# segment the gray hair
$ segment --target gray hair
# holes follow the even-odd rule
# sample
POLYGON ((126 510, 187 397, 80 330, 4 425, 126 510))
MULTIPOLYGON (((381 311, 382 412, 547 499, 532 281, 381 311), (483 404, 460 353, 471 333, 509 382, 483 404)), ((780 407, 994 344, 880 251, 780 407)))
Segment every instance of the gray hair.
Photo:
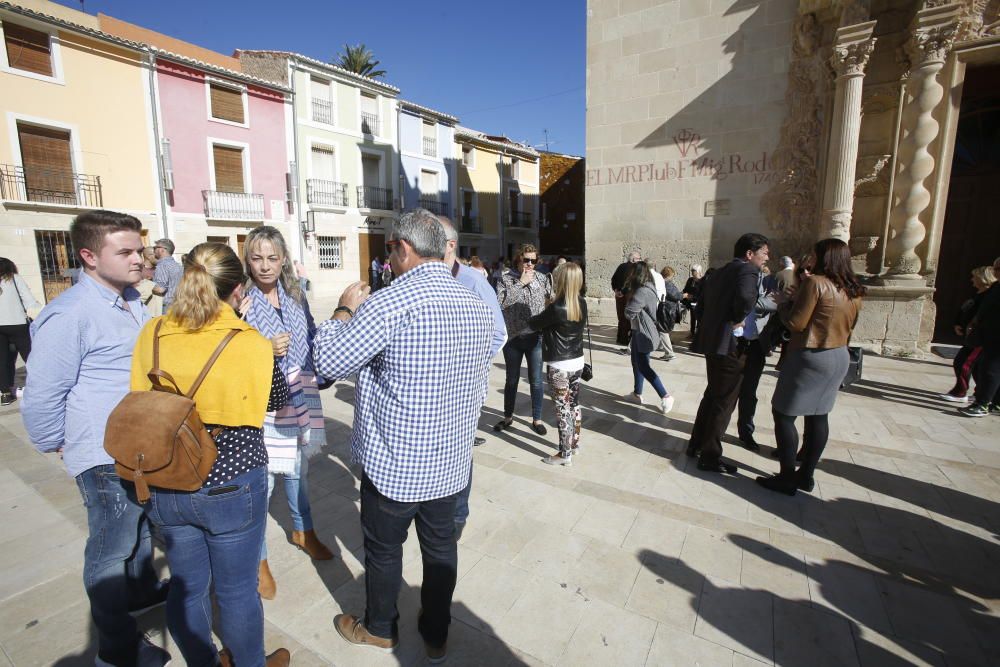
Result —
POLYGON ((173 255, 175 251, 175 245, 170 239, 166 238, 162 238, 155 242, 154 247, 158 246, 162 247, 167 250, 170 255, 173 255))
POLYGON ((250 231, 245 240, 243 248, 243 261, 246 273, 253 279, 250 261, 251 254, 265 241, 270 243, 275 251, 282 256, 282 264, 279 279, 284 290, 288 293, 297 301, 301 302, 303 297, 298 279, 285 241, 280 231, 272 226, 263 225, 250 231))
POLYGON ((394 227, 392 234, 392 240, 405 240, 419 257, 426 259, 443 259, 447 242, 446 232, 437 215, 424 208, 417 208, 402 215, 394 227))
POLYGON ((457 230, 452 222, 445 216, 439 214, 438 219, 444 231, 446 237, 446 241, 458 241, 459 236, 457 230))
POLYGON ((785 268, 790 268, 794 266, 794 262, 791 257, 787 256, 782 256, 781 258, 782 266, 785 268))

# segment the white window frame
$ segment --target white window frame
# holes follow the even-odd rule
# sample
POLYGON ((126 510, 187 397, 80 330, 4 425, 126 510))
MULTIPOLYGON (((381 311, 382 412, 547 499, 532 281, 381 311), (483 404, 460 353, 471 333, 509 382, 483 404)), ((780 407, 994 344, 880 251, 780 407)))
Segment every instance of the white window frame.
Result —
POLYGON ((463 165, 468 169, 475 169, 476 165, 476 148, 471 144, 461 144, 462 150, 463 155, 461 161, 463 165), (469 148, 469 155, 470 159, 469 162, 465 162, 464 157, 464 150, 466 147, 469 148))
POLYGON ((336 94, 335 81, 309 72, 307 72, 309 82, 307 100, 306 118, 309 122, 314 123, 321 127, 338 127, 338 106, 336 102, 336 94), (313 90, 313 79, 325 81, 330 93, 329 101, 331 106, 331 122, 327 123, 320 121, 314 119, 312 114, 313 90))
POLYGON ((61 42, 59 38, 57 28, 46 24, 29 20, 23 20, 19 17, 13 20, 6 16, 0 16, 0 64, 0 71, 10 74, 27 78, 61 85, 65 84, 61 53, 61 42), (6 51, 6 44, 2 24, 2 20, 41 32, 47 33, 49 37, 50 55, 53 74, 49 76, 15 68, 10 66, 6 51))
POLYGON ((79 141, 79 131, 77 125, 54 120, 47 118, 21 114, 7 111, 8 133, 10 144, 13 150, 12 162, 15 166, 23 167, 23 158, 17 128, 17 122, 45 128, 70 132, 70 139, 72 170, 74 174, 85 174, 82 152, 79 141))
POLYGON ((246 86, 228 80, 205 75, 204 82, 207 119, 212 122, 249 129, 250 125, 247 90, 246 86), (241 93, 241 99, 243 107, 243 123, 217 118, 212 115, 211 92, 211 86, 212 84, 233 90, 241 93))
POLYGON ((357 94, 357 130, 362 138, 369 136, 378 139, 382 137, 384 132, 387 128, 383 127, 381 121, 383 116, 382 111, 382 98, 381 94, 356 88, 357 94), (375 106, 376 123, 378 131, 370 134, 363 132, 362 115, 364 112, 361 98, 374 96, 375 106))
POLYGON ((364 148, 359 146, 357 162, 358 185, 362 186, 369 185, 364 182, 363 159, 364 154, 377 157, 379 161, 379 182, 377 186, 371 186, 386 189, 385 180, 385 170, 383 166, 383 160, 387 159, 382 151, 364 148))
POLYGON ((520 180, 520 158, 513 155, 511 159, 510 172, 510 176, 512 180, 520 180))
POLYGON ((322 271, 331 270, 344 270, 344 260, 346 241, 346 237, 342 236, 333 236, 316 234, 316 249, 318 269, 322 271), (323 267, 322 243, 321 239, 333 239, 338 241, 339 249, 339 267, 323 267))
POLYGON ((318 179, 313 162, 313 148, 329 150, 333 152, 334 166, 335 182, 343 182, 340 177, 341 176, 340 159, 340 151, 337 145, 326 141, 310 138, 309 143, 308 172, 310 178, 318 179))
POLYGON ((460 197, 457 206, 459 214, 459 221, 460 223, 461 216, 464 215, 464 200, 465 202, 464 194, 467 192, 472 194, 472 214, 478 218, 479 210, 478 190, 460 187, 459 192, 460 197))
POLYGON ((213 146, 218 145, 228 147, 241 149, 243 166, 244 194, 253 194, 251 172, 250 145, 247 143, 212 137, 207 137, 207 153, 209 169, 210 186, 209 190, 213 191, 217 191, 213 146))

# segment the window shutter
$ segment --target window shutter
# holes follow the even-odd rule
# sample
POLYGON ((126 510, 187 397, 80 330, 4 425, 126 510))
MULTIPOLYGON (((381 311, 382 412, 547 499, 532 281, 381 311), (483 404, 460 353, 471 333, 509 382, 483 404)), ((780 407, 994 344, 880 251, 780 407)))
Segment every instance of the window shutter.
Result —
POLYGON ((53 75, 50 46, 50 36, 46 33, 4 21, 3 27, 7 56, 10 67, 49 76, 53 75))
POLYGON ((213 84, 210 84, 211 110, 211 114, 213 118, 221 119, 238 123, 244 123, 242 93, 238 90, 213 84))
POLYGON ((244 193, 243 161, 242 149, 225 146, 213 145, 213 154, 216 184, 216 191, 223 192, 244 193))
POLYGON ((70 140, 70 133, 66 131, 18 124, 17 127, 25 176, 25 183, 29 201, 52 201, 56 203, 75 203, 75 185, 72 167, 70 140))

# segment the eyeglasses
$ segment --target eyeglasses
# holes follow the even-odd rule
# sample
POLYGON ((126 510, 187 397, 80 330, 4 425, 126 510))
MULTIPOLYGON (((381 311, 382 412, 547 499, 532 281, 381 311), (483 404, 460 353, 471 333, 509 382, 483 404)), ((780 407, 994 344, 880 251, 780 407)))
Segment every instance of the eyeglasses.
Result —
POLYGON ((401 242, 398 240, 391 240, 386 242, 386 255, 391 255, 395 248, 401 242))
POLYGON ((524 264, 531 264, 533 265, 537 263, 537 259, 535 258, 529 258, 525 257, 521 259, 524 264))

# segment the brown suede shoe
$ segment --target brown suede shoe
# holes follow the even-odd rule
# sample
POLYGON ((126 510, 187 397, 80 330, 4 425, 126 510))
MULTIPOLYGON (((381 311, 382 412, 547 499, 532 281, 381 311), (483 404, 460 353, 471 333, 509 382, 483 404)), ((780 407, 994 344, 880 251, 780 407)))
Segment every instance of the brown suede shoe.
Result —
POLYGON ((314 530, 310 529, 305 531, 292 531, 291 542, 309 555, 314 560, 330 560, 334 558, 333 554, 319 539, 316 535, 314 530))
POLYGON ((362 619, 350 614, 340 614, 335 616, 334 621, 335 628, 344 639, 353 644, 373 647, 387 653, 391 653, 398 643, 398 638, 384 638, 373 635, 365 628, 362 619))
POLYGON ((262 599, 273 600, 276 595, 276 583, 269 569, 268 562, 265 558, 259 563, 258 591, 262 599))

